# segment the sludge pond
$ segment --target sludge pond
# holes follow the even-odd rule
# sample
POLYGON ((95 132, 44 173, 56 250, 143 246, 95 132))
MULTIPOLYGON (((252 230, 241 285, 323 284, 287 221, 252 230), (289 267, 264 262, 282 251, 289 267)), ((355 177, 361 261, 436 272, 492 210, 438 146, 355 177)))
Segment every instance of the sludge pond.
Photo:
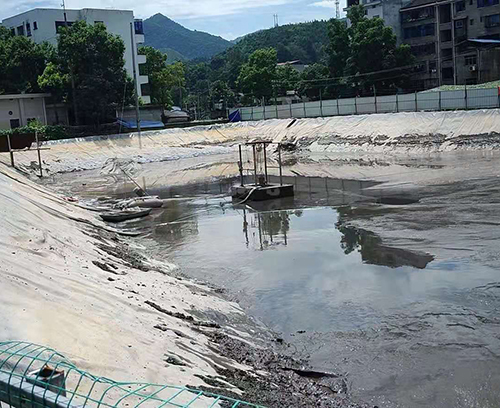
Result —
MULTIPOLYGON (((380 181, 297 176, 289 176, 298 191, 295 199, 250 206, 233 206, 227 192, 234 179, 194 181, 189 178, 172 186, 162 180, 147 189, 167 200, 166 205, 144 220, 126 223, 122 227, 139 229, 146 234, 136 239, 152 258, 167 259, 178 266, 183 273, 225 289, 227 296, 237 300, 248 312, 290 343, 290 351, 295 355, 308 356, 313 366, 321 370, 347 374, 349 393, 380 407, 495 407, 500 399, 500 319, 498 315, 500 304, 499 198, 496 175, 487 174, 483 177, 458 181, 449 179, 413 189, 397 185, 379 189, 380 181)), ((124 197, 133 187, 120 176, 111 177, 83 172, 78 175, 61 175, 54 179, 55 185, 67 193, 89 198, 104 196, 124 197)))

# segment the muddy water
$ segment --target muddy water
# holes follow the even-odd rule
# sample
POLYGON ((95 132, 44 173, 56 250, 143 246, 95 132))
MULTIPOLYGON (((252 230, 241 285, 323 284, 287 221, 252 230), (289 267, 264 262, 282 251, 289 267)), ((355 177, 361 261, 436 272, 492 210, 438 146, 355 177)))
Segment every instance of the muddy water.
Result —
MULTIPOLYGON (((458 181, 439 167, 432 172, 441 178, 428 185, 410 186, 395 182, 389 188, 374 180, 348 180, 302 177, 286 179, 295 184, 298 193, 295 199, 254 206, 233 206, 226 193, 233 179, 172 187, 156 186, 149 191, 169 199, 164 209, 154 211, 152 217, 125 226, 141 228, 147 235, 139 239, 151 255, 177 263, 184 273, 222 286, 249 311, 290 343, 290 351, 300 356, 308 355, 317 369, 346 373, 351 394, 380 407, 496 407, 500 398, 500 249, 500 201, 497 176, 470 166, 476 177, 458 181)), ((114 193, 121 196, 123 189, 118 187, 114 193)))
MULTIPOLYGON (((469 259, 466 251, 461 258, 435 259, 433 254, 386 245, 372 232, 348 226, 349 207, 328 207, 267 211, 256 211, 250 208, 233 208, 220 199, 208 199, 171 202, 145 243, 154 256, 164 256, 178 264, 185 273, 227 288, 251 313, 291 342, 298 354, 309 353, 316 368, 349 373, 353 393, 380 406, 448 407, 453 406, 494 407, 499 397, 500 367, 499 270, 497 266, 469 259)), ((373 211, 383 211, 383 206, 374 205, 373 211)), ((418 248, 420 239, 416 237, 412 245, 418 248)))

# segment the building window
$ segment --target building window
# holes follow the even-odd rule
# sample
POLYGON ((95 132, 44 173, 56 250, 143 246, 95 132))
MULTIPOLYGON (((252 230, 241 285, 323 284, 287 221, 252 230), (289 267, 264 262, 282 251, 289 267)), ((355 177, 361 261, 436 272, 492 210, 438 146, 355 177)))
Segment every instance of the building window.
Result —
POLYGON ((465 4, 465 0, 461 0, 463 1, 457 1, 455 4, 455 11, 458 12, 464 11, 466 7, 465 4))
POLYGON ((478 8, 491 6, 500 4, 499 3, 499 0, 477 0, 477 6, 478 8))
POLYGON ((148 75, 147 72, 147 68, 146 70, 147 64, 143 63, 145 64, 139 64, 139 75, 143 76, 147 76, 148 75))
POLYGON ((500 26, 500 14, 497 14, 493 15, 485 16, 484 20, 485 22, 485 27, 488 28, 500 26))
POLYGON ((143 21, 141 20, 135 20, 134 22, 134 26, 135 34, 139 34, 140 35, 144 34, 143 23, 143 21))
POLYGON ((443 79, 453 79, 453 68, 451 67, 447 67, 442 69, 442 75, 443 79))
POLYGON ((33 24, 33 29, 36 30, 38 29, 38 26, 36 21, 34 21, 33 24))
POLYGON ((446 49, 442 49, 441 52, 442 58, 445 58, 452 57, 453 52, 452 48, 448 48, 446 49))
POLYGON ((150 84, 148 83, 144 84, 141 84, 141 92, 142 96, 150 96, 151 94, 150 84))
POLYGON ((435 16, 435 8, 432 6, 428 7, 422 8, 421 9, 413 10, 405 12, 402 13, 402 20, 405 24, 405 22, 409 22, 432 18, 435 16))
POLYGON ((462 29, 464 26, 464 21, 462 20, 457 20, 455 23, 455 28, 458 29, 462 29))
POLYGON ((441 32, 441 36, 440 41, 443 42, 448 42, 452 40, 452 31, 450 30, 442 30, 441 32))
POLYGON ((19 128, 20 126, 20 120, 18 119, 10 119, 10 128, 12 129, 19 128))
POLYGON ((366 9, 364 9, 364 14, 367 15, 368 14, 368 10, 366 9))
POLYGON ((435 46, 435 42, 432 42, 428 43, 419 45, 411 46, 411 53, 416 56, 430 55, 435 54, 436 47, 435 46))
POLYGON ((30 37, 31 37, 32 33, 31 32, 31 27, 30 23, 26 23, 26 28, 27 36, 30 37))
POLYGON ((434 60, 430 61, 429 62, 429 73, 436 73, 437 71, 437 62, 434 60))
POLYGON ((20 26, 18 26, 17 29, 17 35, 20 36, 24 36, 24 26, 22 25, 20 26))
POLYGON ((421 26, 410 27, 404 28, 404 37, 405 39, 412 38, 416 38, 420 37, 431 36, 435 34, 435 25, 431 23, 430 24, 420 25, 421 26))
POLYGON ((73 23, 73 22, 56 21, 55 24, 56 32, 59 33, 61 28, 66 26, 66 23, 69 28, 73 23))
POLYGON ((12 27, 10 31, 12 36, 15 36, 15 29, 13 28, 12 27))
POLYGON ((465 57, 465 63, 464 65, 468 66, 472 65, 476 65, 477 63, 477 57, 475 56, 469 56, 465 57))
POLYGON ((470 19, 470 26, 473 26, 474 24, 474 19, 470 19))

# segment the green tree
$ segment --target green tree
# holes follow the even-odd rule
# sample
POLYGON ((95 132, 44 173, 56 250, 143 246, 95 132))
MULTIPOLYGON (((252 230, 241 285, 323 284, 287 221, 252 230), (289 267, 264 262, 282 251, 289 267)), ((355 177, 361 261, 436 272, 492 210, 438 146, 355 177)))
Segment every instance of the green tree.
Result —
POLYGON ((165 98, 162 105, 166 108, 169 108, 173 105, 182 107, 184 104, 184 100, 187 95, 185 88, 185 65, 181 62, 176 62, 176 63, 169 65, 160 72, 159 79, 161 83, 165 98))
POLYGON ((48 43, 37 44, 27 37, 21 36, 13 36, 9 30, 4 27, 0 27, 0 93, 40 92, 40 88, 38 84, 38 76, 42 74, 47 63, 54 55, 54 48, 48 43))
POLYGON ((226 109, 230 106, 234 105, 236 101, 235 95, 233 91, 229 87, 227 83, 221 80, 217 80, 211 84, 210 93, 210 97, 213 104, 222 104, 222 109, 226 109))
POLYGON ((114 118, 114 109, 123 104, 132 104, 133 86, 132 80, 128 77, 124 67, 124 55, 125 47, 123 42, 119 36, 109 34, 103 24, 90 25, 83 21, 79 21, 68 27, 63 27, 58 38, 57 56, 52 64, 48 64, 41 78, 39 83, 49 90, 63 88, 60 92, 65 101, 72 102, 75 97, 78 110, 78 122, 98 126, 106 120, 114 118), (75 93, 71 91, 70 81, 71 75, 74 79, 75 93))
POLYGON ((359 91, 369 91, 374 86, 380 90, 393 91, 404 83, 408 72, 398 71, 397 68, 413 64, 415 60, 412 56, 408 45, 397 46, 396 37, 391 27, 387 27, 382 19, 378 18, 369 19, 364 15, 364 6, 359 5, 349 8, 348 17, 352 24, 348 29, 344 24, 336 20, 331 20, 329 24, 329 33, 330 43, 328 47, 330 72, 334 76, 350 75, 354 79, 350 81, 359 91))
POLYGON ((286 91, 295 91, 299 85, 300 77, 300 73, 290 65, 282 65, 277 67, 276 72, 275 89, 276 91, 275 96, 281 96, 286 95, 286 91))
POLYGON ((334 78, 343 76, 345 71, 346 62, 350 55, 350 45, 348 28, 344 21, 342 21, 335 19, 329 21, 328 32, 330 41, 327 47, 329 68, 330 68, 330 75, 334 78))
POLYGON ((273 48, 258 49, 250 55, 248 62, 243 65, 239 74, 237 83, 239 88, 245 93, 249 93, 258 98, 270 98, 273 94, 273 82, 276 78, 277 51, 273 48))
POLYGON ((326 93, 328 85, 331 81, 329 81, 329 70, 327 66, 318 63, 307 67, 301 74, 301 80, 298 87, 298 91, 300 95, 304 95, 313 100, 316 100, 320 98, 320 89, 324 98, 332 95, 326 93))
POLYGON ((167 54, 160 51, 150 46, 143 46, 138 49, 138 54, 145 55, 146 57, 146 62, 144 65, 145 74, 150 75, 162 70, 162 69, 166 67, 167 54))
POLYGON ((149 77, 149 81, 151 92, 151 99, 153 104, 157 104, 167 109, 173 105, 175 99, 180 106, 183 102, 180 100, 183 89, 185 85, 185 69, 183 63, 177 62, 173 64, 167 65, 167 54, 161 52, 149 46, 144 46, 139 49, 140 54, 146 55, 146 61, 143 73, 149 77))

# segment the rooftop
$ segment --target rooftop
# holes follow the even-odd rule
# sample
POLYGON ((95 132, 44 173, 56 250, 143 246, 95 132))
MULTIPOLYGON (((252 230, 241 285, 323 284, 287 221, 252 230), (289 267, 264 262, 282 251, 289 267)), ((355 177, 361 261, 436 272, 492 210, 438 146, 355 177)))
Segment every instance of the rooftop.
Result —
POLYGON ((49 97, 52 95, 48 93, 34 93, 32 94, 8 94, 0 95, 0 100, 25 99, 42 98, 49 97))

